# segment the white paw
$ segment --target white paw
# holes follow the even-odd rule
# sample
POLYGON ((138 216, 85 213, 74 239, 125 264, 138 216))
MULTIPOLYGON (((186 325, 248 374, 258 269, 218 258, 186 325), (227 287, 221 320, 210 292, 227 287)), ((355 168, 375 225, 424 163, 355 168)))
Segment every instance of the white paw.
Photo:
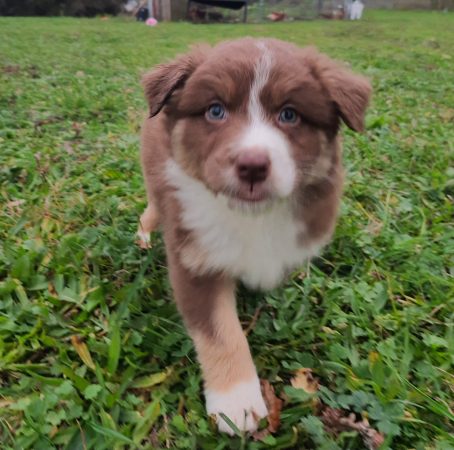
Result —
POLYGON ((147 233, 140 230, 138 230, 136 234, 137 238, 136 242, 139 247, 143 249, 147 249, 151 248, 151 244, 150 233, 147 233))
POLYGON ((216 391, 207 389, 205 393, 207 410, 208 414, 213 414, 216 416, 218 427, 221 432, 225 432, 231 435, 236 434, 232 428, 218 413, 222 413, 226 416, 242 431, 252 432, 257 429, 259 420, 267 416, 268 411, 262 396, 260 386, 260 382, 256 376, 253 380, 239 383, 227 391, 216 391))

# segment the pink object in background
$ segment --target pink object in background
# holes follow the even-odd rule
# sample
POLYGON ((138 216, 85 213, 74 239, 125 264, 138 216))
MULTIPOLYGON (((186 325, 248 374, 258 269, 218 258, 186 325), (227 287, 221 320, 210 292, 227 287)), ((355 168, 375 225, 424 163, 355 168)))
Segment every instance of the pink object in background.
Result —
POLYGON ((155 18, 151 17, 146 20, 145 24, 149 26, 155 26, 159 23, 158 22, 155 18))

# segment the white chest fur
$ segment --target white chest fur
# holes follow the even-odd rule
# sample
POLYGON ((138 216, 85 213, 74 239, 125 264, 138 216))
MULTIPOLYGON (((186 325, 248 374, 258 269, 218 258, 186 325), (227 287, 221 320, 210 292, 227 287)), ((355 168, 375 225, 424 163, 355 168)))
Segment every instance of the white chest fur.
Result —
POLYGON ((240 279, 251 287, 269 289, 277 285, 288 270, 295 268, 317 253, 321 246, 315 243, 308 248, 298 243, 298 235, 304 231, 304 223, 293 218, 288 202, 279 202, 259 214, 250 214, 229 207, 227 198, 221 195, 216 196, 201 183, 189 176, 173 161, 169 161, 167 167, 167 180, 176 190, 176 196, 180 203, 182 210, 181 219, 185 228, 193 232, 197 245, 196 249, 192 248, 183 262, 200 272, 223 271, 236 278, 240 279))

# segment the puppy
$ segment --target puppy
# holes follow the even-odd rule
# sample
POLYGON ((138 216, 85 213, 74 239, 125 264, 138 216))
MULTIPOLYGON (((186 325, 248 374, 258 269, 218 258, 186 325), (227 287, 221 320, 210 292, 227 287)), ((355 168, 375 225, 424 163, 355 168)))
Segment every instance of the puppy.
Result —
POLYGON ((159 65, 142 79, 149 106, 149 116, 143 124, 141 158, 149 204, 140 219, 139 235, 143 242, 148 242, 150 232, 160 225, 163 231, 171 283, 177 305, 195 345, 203 375, 207 413, 216 415, 219 430, 229 433, 234 432, 218 413, 224 413, 240 430, 255 431, 259 419, 267 415, 257 374, 246 339, 237 316, 235 298, 235 283, 239 280, 252 288, 269 289, 275 287, 288 273, 319 252, 332 236, 342 189, 343 176, 339 130, 341 121, 355 131, 362 131, 371 88, 367 80, 352 73, 311 48, 303 49, 278 40, 245 38, 220 44, 213 48, 200 47, 166 64, 159 65))

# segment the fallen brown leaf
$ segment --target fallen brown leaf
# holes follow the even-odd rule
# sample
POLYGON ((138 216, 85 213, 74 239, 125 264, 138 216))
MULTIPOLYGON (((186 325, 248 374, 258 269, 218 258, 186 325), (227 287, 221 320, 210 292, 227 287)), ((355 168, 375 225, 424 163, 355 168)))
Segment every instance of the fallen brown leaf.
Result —
POLYGON ((92 359, 91 355, 87 346, 83 341, 81 337, 74 335, 72 336, 71 337, 71 342, 72 344, 79 356, 82 360, 90 369, 95 370, 95 365, 92 359))
POLYGON ((308 368, 301 368, 296 371, 294 377, 290 380, 293 387, 297 389, 302 389, 308 393, 313 393, 317 392, 319 388, 319 384, 318 379, 313 376, 312 369, 308 368))
POLYGON ((321 419, 325 426, 325 429, 333 434, 337 434, 343 431, 357 431, 361 436, 366 447, 370 450, 377 450, 383 443, 385 439, 383 434, 371 427, 367 419, 363 419, 359 421, 356 421, 356 416, 352 413, 346 416, 344 411, 326 406, 321 413, 321 419))
POLYGON ((268 410, 268 424, 267 428, 262 430, 258 430, 251 435, 256 441, 261 440, 271 433, 275 433, 279 429, 280 423, 280 415, 283 403, 283 401, 275 395, 274 389, 268 380, 264 380, 260 380, 262 393, 266 405, 268 410))
POLYGON ((2 68, 2 69, 4 73, 11 74, 15 74, 20 72, 21 71, 21 67, 18 65, 7 65, 2 68))
POLYGON ((57 291, 56 290, 54 285, 50 282, 48 282, 48 290, 51 295, 55 297, 59 296, 58 295, 57 291))
POLYGON ((64 120, 64 116, 54 115, 43 119, 36 120, 34 123, 34 127, 37 128, 41 127, 44 125, 52 124, 60 121, 64 120))
POLYGON ((283 401, 275 395, 274 389, 270 383, 266 380, 261 380, 261 384, 262 392, 263 396, 268 409, 268 427, 269 431, 273 433, 277 431, 280 425, 280 415, 283 403, 283 401))

